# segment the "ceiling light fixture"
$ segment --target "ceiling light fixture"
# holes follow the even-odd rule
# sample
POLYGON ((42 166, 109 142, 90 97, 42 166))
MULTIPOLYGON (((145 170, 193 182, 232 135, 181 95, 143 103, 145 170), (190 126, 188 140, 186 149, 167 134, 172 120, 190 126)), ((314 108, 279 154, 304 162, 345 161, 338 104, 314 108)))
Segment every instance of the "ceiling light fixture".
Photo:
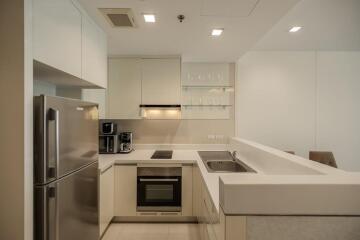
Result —
POLYGON ((222 34, 224 29, 219 28, 217 29, 213 29, 211 35, 214 36, 220 36, 222 34))
POLYGON ((300 26, 295 26, 291 28, 290 28, 289 32, 292 33, 298 32, 302 27, 300 26))
POLYGON ((145 22, 153 23, 156 22, 155 15, 153 14, 143 14, 145 22))

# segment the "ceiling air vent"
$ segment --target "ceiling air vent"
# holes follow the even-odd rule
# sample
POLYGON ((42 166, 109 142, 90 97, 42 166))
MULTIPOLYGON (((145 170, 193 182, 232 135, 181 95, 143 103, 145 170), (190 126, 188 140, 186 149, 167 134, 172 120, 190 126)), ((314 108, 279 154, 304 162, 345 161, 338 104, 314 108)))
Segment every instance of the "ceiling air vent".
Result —
POLYGON ((136 27, 135 21, 134 19, 134 15, 131 9, 129 8, 102 8, 98 9, 100 10, 109 22, 113 27, 136 27))

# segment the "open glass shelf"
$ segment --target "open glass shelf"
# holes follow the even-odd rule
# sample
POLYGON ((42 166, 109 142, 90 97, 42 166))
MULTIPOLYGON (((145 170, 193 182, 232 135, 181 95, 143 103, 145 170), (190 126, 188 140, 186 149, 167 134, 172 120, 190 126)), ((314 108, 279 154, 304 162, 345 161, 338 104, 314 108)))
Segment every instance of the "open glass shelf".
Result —
POLYGON ((186 107, 189 106, 203 107, 201 106, 208 107, 220 107, 218 106, 222 107, 224 106, 226 107, 230 107, 233 105, 221 104, 216 105, 214 104, 183 104, 181 105, 186 107))
POLYGON ((182 85, 183 88, 233 88, 233 86, 225 85, 182 85))

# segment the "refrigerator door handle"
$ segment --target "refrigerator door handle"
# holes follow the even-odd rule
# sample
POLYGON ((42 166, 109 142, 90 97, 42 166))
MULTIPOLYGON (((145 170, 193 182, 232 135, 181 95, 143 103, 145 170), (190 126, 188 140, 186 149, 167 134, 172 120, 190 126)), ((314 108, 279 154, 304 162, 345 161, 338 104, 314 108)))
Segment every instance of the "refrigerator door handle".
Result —
POLYGON ((56 226, 55 230, 56 228, 55 235, 56 233, 55 238, 57 240, 59 240, 59 231, 60 223, 59 218, 60 220, 59 209, 59 200, 60 198, 59 193, 59 189, 57 183, 56 185, 56 195, 55 206, 56 204, 55 209, 56 207, 55 212, 55 216, 56 226))
MULTIPOLYGON (((59 176, 59 133, 59 110, 58 110, 51 108, 49 110, 49 121, 54 121, 55 125, 55 162, 53 167, 48 167, 48 177, 51 178, 55 178, 59 176)), ((48 160, 49 162, 49 158, 47 158, 48 160)), ((48 162, 48 166, 50 165, 48 162)))
POLYGON ((47 222, 46 226, 47 238, 49 240, 59 240, 59 223, 60 225, 59 218, 59 192, 58 185, 56 182, 52 187, 48 187, 47 192, 47 209, 48 207, 47 214, 47 222))

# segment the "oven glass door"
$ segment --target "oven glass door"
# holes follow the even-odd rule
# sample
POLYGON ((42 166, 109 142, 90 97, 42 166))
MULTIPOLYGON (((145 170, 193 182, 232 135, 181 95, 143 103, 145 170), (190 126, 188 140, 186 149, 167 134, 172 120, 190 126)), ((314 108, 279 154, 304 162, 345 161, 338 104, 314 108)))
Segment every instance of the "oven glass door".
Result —
POLYGON ((181 207, 181 176, 173 176, 169 177, 161 176, 157 177, 151 176, 138 176, 137 183, 137 203, 138 207, 181 207))

